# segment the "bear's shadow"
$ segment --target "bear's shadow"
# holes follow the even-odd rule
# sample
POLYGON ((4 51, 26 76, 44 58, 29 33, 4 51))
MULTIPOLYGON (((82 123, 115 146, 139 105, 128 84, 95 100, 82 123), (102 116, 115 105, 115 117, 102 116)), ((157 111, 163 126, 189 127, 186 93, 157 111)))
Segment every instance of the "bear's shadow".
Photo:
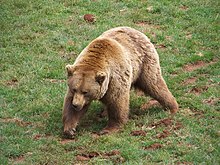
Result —
MULTIPOLYGON (((107 124, 108 119, 107 115, 105 116, 103 116, 101 115, 103 111, 103 107, 98 107, 100 108, 95 110, 92 108, 90 108, 83 118, 80 121, 80 125, 79 123, 77 131, 79 131, 79 133, 83 131, 90 132, 96 132, 96 133, 102 130, 107 124)), ((151 108, 144 110, 143 110, 139 108, 134 108, 130 109, 129 116, 129 121, 136 120, 138 116, 139 120, 140 118, 144 118, 146 116, 154 116, 162 111, 163 111, 163 109, 159 107, 151 107, 151 108)))
MULTIPOLYGON (((91 104, 91 106, 87 112, 82 118, 77 128, 77 131, 79 134, 85 131, 86 132, 98 132, 102 130, 107 124, 108 118, 107 116, 102 116, 101 114, 103 110, 103 107, 101 103, 96 102, 91 104)), ((53 111, 53 112, 49 117, 45 124, 47 125, 46 130, 45 129, 46 134, 63 137, 63 133, 62 116, 61 110, 58 111, 53 111)), ((132 107, 130 108, 129 117, 129 121, 136 120, 138 116, 138 118, 144 118, 144 116, 153 116, 163 111, 162 108, 158 107, 152 107, 148 109, 144 110, 143 110, 139 107, 132 107)))

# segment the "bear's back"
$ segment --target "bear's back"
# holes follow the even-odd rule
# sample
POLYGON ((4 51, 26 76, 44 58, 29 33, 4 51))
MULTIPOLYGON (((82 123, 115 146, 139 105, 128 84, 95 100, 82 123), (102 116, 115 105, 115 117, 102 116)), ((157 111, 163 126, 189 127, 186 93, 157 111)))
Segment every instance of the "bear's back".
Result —
POLYGON ((141 71, 143 62, 148 64, 150 65, 153 63, 157 63, 158 66, 159 64, 159 57, 153 44, 151 43, 149 38, 141 32, 129 27, 117 27, 112 29, 111 29, 103 33, 100 37, 107 38, 112 39, 110 40, 115 40, 123 49, 130 61, 132 66, 134 79, 136 79, 141 71))

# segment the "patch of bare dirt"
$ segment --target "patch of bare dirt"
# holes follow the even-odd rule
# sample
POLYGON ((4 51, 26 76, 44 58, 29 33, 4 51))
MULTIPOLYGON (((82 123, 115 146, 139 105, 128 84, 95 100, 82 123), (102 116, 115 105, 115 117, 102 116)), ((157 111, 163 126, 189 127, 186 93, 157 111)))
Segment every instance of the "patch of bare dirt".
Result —
POLYGON ((43 134, 35 134, 33 137, 34 140, 39 140, 43 138, 50 138, 52 136, 48 134, 47 135, 43 134))
POLYGON ((18 80, 15 78, 12 79, 7 81, 6 82, 7 87, 8 86, 13 86, 11 87, 18 85, 18 80))
MULTIPOLYGON (((146 126, 142 124, 138 125, 139 128, 140 126, 142 130, 138 131, 134 131, 131 133, 135 134, 132 136, 145 136, 146 132, 151 130, 156 129, 160 127, 164 127, 163 131, 162 132, 158 132, 155 137, 158 139, 162 139, 166 138, 170 136, 174 133, 176 134, 176 131, 181 129, 184 128, 183 124, 179 121, 175 121, 174 119, 170 118, 165 118, 167 119, 163 119, 157 122, 151 123, 150 125, 146 126)), ((154 147, 154 145, 152 146, 144 147, 144 149, 151 149, 159 147, 158 148, 162 147, 161 145, 157 146, 156 143, 154 147)))
POLYGON ((113 151, 103 153, 97 152, 83 153, 76 156, 76 160, 79 161, 88 161, 93 158, 98 157, 102 157, 106 159, 114 159, 112 160, 116 163, 122 163, 126 160, 121 156, 121 154, 119 150, 111 150, 113 151))
POLYGON ((163 119, 155 123, 150 124, 150 126, 148 127, 155 129, 153 128, 157 128, 163 126, 170 130, 178 130, 182 128, 183 128, 183 126, 181 122, 177 121, 175 121, 171 118, 165 118, 167 119, 163 119))
POLYGON ((89 153, 84 153, 80 155, 77 155, 77 160, 81 160, 79 161, 84 160, 89 160, 95 157, 101 156, 101 154, 97 152, 91 152, 89 153), (80 158, 82 159, 79 159, 80 158))
POLYGON ((166 127, 173 125, 173 120, 170 118, 165 118, 167 119, 163 119, 155 123, 152 123, 151 126, 157 127, 163 125, 166 127))
POLYGON ((187 79, 181 84, 186 85, 187 85, 195 83, 197 80, 197 78, 196 77, 192 77, 187 79))
POLYGON ((26 157, 27 157, 33 154, 32 152, 28 152, 26 153, 24 154, 26 155, 21 155, 17 157, 14 157, 12 158, 13 164, 23 164, 24 160, 25 162, 26 157))
POLYGON ((146 131, 142 130, 134 130, 136 131, 132 131, 131 134, 133 136, 146 136, 146 131))
POLYGON ((200 111, 196 111, 192 112, 195 113, 192 115, 198 118, 203 118, 204 116, 204 112, 200 111))
POLYGON ((106 156, 109 156, 120 155, 120 151, 118 150, 113 150, 111 151, 103 154, 106 156))
POLYGON ((178 130, 182 128, 183 128, 183 127, 182 123, 178 122, 176 122, 173 128, 173 130, 178 130))
POLYGON ((139 109, 144 110, 149 109, 153 107, 160 106, 160 103, 156 100, 152 99, 150 100, 146 103, 141 105, 141 108, 139 109))
POLYGON ((77 161, 89 161, 91 158, 81 155, 77 155, 76 158, 77 161))
POLYGON ((36 134, 33 138, 34 140, 38 140, 42 138, 42 135, 40 134, 36 134))
POLYGON ((169 136, 170 136, 171 133, 169 133, 171 132, 165 129, 164 131, 163 129, 163 132, 156 135, 156 138, 161 139, 163 139, 169 136))
POLYGON ((219 101, 220 103, 220 98, 217 98, 211 97, 207 99, 205 99, 204 98, 203 103, 210 105, 216 105, 219 101))
POLYGON ((59 142, 63 145, 64 145, 68 143, 75 142, 77 140, 73 139, 63 139, 59 142))
POLYGON ((194 87, 188 92, 191 93, 192 93, 196 95, 199 95, 204 92, 208 90, 208 86, 205 86, 201 87, 194 87))
MULTIPOLYGON (((183 70, 189 72, 191 72, 195 70, 199 69, 203 67, 205 67, 209 65, 217 63, 217 61, 219 60, 215 59, 214 60, 208 63, 207 63, 203 61, 198 61, 194 63, 187 64, 183 66, 183 70)), ((200 53, 199 55, 201 55, 200 53)))
POLYGON ((159 143, 155 143, 149 146, 145 147, 144 146, 144 150, 154 150, 159 149, 163 147, 163 145, 159 143))
POLYGON ((207 64, 203 61, 198 61, 192 64, 186 64, 183 68, 184 72, 185 71, 191 72, 197 69, 199 69, 205 66, 207 64))
POLYGON ((32 124, 31 122, 26 122, 20 119, 16 118, 2 118, 4 119, 0 119, 0 122, 7 123, 15 123, 19 126, 24 127, 28 126, 32 124))
POLYGON ((177 121, 175 121, 171 118, 165 118, 167 119, 163 119, 157 122, 150 124, 147 128, 148 130, 155 129, 159 127, 165 127, 165 130, 164 128, 163 132, 158 133, 156 136, 156 138, 161 139, 165 138, 169 136, 173 133, 173 131, 179 130, 183 128, 183 124, 181 122, 177 121))

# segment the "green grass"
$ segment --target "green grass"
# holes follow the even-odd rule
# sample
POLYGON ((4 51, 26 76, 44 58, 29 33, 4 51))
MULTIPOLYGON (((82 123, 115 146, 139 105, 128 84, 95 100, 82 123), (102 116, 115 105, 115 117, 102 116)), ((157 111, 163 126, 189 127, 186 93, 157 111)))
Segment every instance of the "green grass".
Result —
POLYGON ((0 164, 116 164, 120 163, 129 164, 179 164, 183 163, 200 164, 219 164, 220 148, 219 144, 220 140, 220 90, 219 86, 220 80, 219 72, 220 68, 219 55, 220 50, 219 43, 220 16, 219 12, 220 4, 219 0, 208 0, 194 1, 190 0, 176 1, 163 0, 159 1, 117 0, 98 0, 92 1, 80 0, 50 1, 2 0, 0 4, 0 105, 0 164), (63 98, 66 91, 66 80, 65 65, 73 63, 75 58, 87 44, 106 30, 118 26, 129 26, 137 29, 146 34, 157 47, 164 77, 170 89, 177 99, 180 105, 180 110, 168 125, 161 124, 156 127, 152 127, 152 123, 157 123, 164 119, 169 118, 169 114, 157 106, 145 111, 139 109, 149 99, 131 92, 130 120, 121 132, 110 135, 98 136, 93 133, 102 129, 107 122, 105 118, 99 119, 96 115, 103 109, 99 102, 94 102, 89 111, 81 122, 76 139, 68 142, 63 139, 61 122, 63 98), (190 64, 196 64, 197 61, 203 61, 205 65, 190 72, 183 68, 190 64), (96 23, 88 23, 83 20, 83 15, 89 13, 94 14, 96 18, 96 23), (146 136, 132 136, 131 132, 138 130, 146 131, 146 136), (145 149, 156 142, 163 146, 154 150, 145 149), (157 138, 165 130, 169 131, 169 135, 164 138, 157 138), (197 81, 190 83, 183 83, 193 76, 197 81), (80 161, 79 155, 86 157, 87 161, 80 161), (112 150, 120 151, 110 156, 112 150), (174 129, 178 123, 182 126, 178 129, 174 129))

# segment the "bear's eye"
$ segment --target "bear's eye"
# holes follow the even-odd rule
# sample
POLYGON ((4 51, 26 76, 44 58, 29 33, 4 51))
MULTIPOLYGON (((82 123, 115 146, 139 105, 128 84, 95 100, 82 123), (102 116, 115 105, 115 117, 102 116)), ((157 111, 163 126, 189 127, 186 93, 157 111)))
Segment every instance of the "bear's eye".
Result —
POLYGON ((76 93, 77 90, 76 89, 72 89, 72 92, 75 93, 76 93))
POLYGON ((88 92, 86 91, 82 91, 83 96, 84 95, 88 94, 88 92))

